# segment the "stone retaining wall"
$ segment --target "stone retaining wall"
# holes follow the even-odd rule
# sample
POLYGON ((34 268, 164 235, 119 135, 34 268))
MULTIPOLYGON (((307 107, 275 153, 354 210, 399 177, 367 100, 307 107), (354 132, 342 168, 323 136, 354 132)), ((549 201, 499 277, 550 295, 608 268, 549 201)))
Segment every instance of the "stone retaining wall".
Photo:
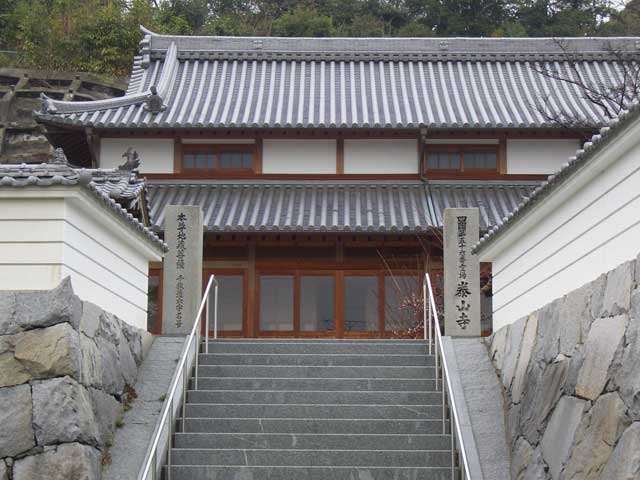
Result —
POLYGON ((74 293, 68 277, 55 289, 48 291, 0 291, 0 480, 28 480, 44 478, 51 480, 92 480, 101 478, 102 460, 123 410, 126 386, 134 384, 143 355, 143 343, 148 343, 148 334, 128 325, 113 315, 88 302, 82 302, 74 293))
POLYGON ((495 333, 491 339, 490 354, 495 367, 499 372, 505 396, 508 439, 512 453, 511 476, 514 480, 562 479, 571 480, 628 480, 640 478, 640 257, 635 261, 629 262, 495 333))

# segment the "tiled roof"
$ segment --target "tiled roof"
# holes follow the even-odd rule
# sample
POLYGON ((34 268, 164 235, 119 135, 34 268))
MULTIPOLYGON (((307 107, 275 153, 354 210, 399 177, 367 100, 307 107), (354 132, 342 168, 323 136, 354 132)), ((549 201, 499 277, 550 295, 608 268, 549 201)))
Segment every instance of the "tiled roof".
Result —
POLYGON ((0 188, 6 187, 19 188, 33 187, 72 186, 78 185, 88 190, 109 210, 123 220, 134 230, 156 246, 165 249, 165 245, 152 230, 148 228, 126 209, 134 209, 142 196, 141 192, 145 187, 144 180, 138 179, 134 172, 127 171, 96 169, 80 169, 74 168, 64 161, 60 153, 56 152, 56 161, 52 163, 32 164, 0 164, 0 188))
MULTIPOLYGON (((187 37, 155 35, 147 31, 139 56, 135 57, 131 83, 126 96, 111 100, 91 102, 63 102, 46 98, 39 118, 45 122, 101 128, 217 128, 238 127, 271 128, 285 127, 306 128, 533 128, 554 126, 548 119, 558 114, 599 124, 602 118, 601 108, 587 100, 577 86, 540 74, 542 70, 554 69, 567 79, 575 76, 558 41, 550 39, 390 39, 305 39, 221 37, 187 37), (156 113, 149 109, 153 86, 165 108, 156 113)), ((629 55, 640 54, 640 38, 562 39, 563 47, 577 54, 576 67, 585 82, 595 85, 615 85, 622 73, 608 49, 614 44, 629 55)))
POLYGON ((632 122, 640 117, 640 104, 634 103, 628 111, 624 111, 617 117, 611 120, 608 125, 604 127, 578 150, 574 156, 561 166, 559 170, 552 174, 512 209, 486 233, 474 247, 474 253, 480 252, 497 238, 503 234, 538 203, 557 189, 569 178, 579 171, 601 150, 614 141, 619 132, 632 122))
POLYGON ((416 181, 396 182, 300 182, 288 184, 269 181, 239 182, 194 182, 184 183, 156 180, 149 184, 150 216, 155 229, 162 230, 164 222, 164 211, 167 205, 202 205, 205 224, 209 232, 324 232, 423 233, 434 227, 440 228, 444 208, 450 206, 479 206, 484 228, 488 228, 520 201, 521 197, 535 188, 535 183, 506 184, 502 182, 469 182, 428 184, 416 181))

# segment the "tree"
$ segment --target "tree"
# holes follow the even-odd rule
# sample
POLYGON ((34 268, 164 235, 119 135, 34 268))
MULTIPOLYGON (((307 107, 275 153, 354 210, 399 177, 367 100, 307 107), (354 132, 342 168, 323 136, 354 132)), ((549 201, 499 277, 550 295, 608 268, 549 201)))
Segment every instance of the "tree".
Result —
POLYGON ((295 9, 282 15, 282 16, 273 22, 273 27, 272 31, 274 36, 297 37, 329 37, 334 35, 335 31, 331 17, 321 15, 313 9, 302 7, 296 7, 295 9))
MULTIPOLYGON (((592 78, 584 74, 581 67, 582 61, 579 57, 577 52, 571 51, 563 40, 555 40, 563 53, 564 61, 559 63, 563 63, 568 66, 568 73, 549 64, 545 67, 539 69, 538 73, 549 78, 575 86, 579 89, 583 97, 597 107, 602 112, 604 119, 612 119, 618 117, 622 111, 628 108, 631 103, 640 101, 640 65, 613 41, 609 42, 607 48, 610 56, 616 64, 619 74, 618 78, 608 78, 606 83, 601 81, 596 77, 592 78)), ((540 98, 535 108, 548 120, 564 128, 579 130, 590 130, 598 126, 590 119, 568 110, 552 111, 547 107, 548 103, 547 98, 540 98)))

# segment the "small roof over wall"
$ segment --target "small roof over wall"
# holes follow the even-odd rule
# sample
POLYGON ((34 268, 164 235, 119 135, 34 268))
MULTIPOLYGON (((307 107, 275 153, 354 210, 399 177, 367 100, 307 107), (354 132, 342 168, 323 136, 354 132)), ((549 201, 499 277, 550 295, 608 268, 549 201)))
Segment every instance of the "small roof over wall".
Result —
POLYGON ((578 172, 594 158, 596 154, 600 152, 613 142, 625 128, 640 117, 640 104, 636 102, 627 110, 622 112, 618 117, 611 120, 607 126, 601 128, 599 133, 595 135, 578 150, 574 156, 561 166, 559 170, 551 174, 547 179, 536 188, 495 224, 480 240, 474 247, 474 253, 480 253, 499 238, 508 233, 511 228, 528 215, 534 207, 555 191, 561 188, 565 182, 578 172))
POLYGON ((85 189, 107 209, 129 228, 141 236, 155 247, 165 250, 165 245, 160 239, 148 226, 148 207, 146 203, 146 184, 144 179, 140 179, 135 171, 124 166, 117 169, 83 169, 75 168, 67 162, 62 149, 57 149, 54 158, 53 162, 37 164, 0 164, 0 189, 7 188, 52 187, 79 186, 85 189))
POLYGON ((433 228, 442 228, 443 209, 449 207, 479 207, 481 215, 481 229, 486 230, 493 226, 537 186, 538 182, 434 182, 428 183, 417 181, 392 182, 350 181, 323 181, 287 183, 272 181, 221 182, 165 181, 156 180, 149 183, 150 217, 157 232, 163 229, 165 208, 169 205, 202 205, 205 225, 210 232, 231 232, 380 233, 395 233, 414 234, 425 233, 433 228))
POLYGON ((610 86, 619 83, 623 72, 612 49, 631 59, 640 55, 639 38, 406 38, 302 38, 240 37, 194 37, 159 35, 143 29, 145 35, 134 61, 130 85, 125 96, 113 99, 85 102, 65 102, 44 97, 43 110, 37 115, 42 122, 63 127, 91 127, 104 129, 197 128, 353 128, 413 129, 423 127, 449 129, 489 128, 543 128, 556 126, 552 119, 564 114, 594 124, 602 123, 603 113, 573 82, 559 80, 541 72, 550 70, 567 79, 581 78, 593 85, 610 86), (573 62, 567 61, 568 51, 573 62))

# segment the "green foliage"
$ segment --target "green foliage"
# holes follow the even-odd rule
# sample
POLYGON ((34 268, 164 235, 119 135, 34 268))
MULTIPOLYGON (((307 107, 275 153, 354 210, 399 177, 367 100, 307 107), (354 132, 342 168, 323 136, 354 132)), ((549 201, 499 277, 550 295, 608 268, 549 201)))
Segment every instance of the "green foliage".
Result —
POLYGON ((376 37, 383 36, 572 36, 595 35, 640 35, 640 0, 631 0, 621 13, 612 8, 612 0, 0 0, 0 50, 11 51, 0 56, 0 65, 26 65, 46 69, 79 70, 112 75, 127 74, 141 38, 139 24, 162 33, 193 35, 264 35, 325 37, 330 36, 376 37))
POLYGON ((330 17, 319 14, 315 9, 303 6, 299 6, 289 12, 286 12, 280 17, 273 22, 272 33, 274 36, 295 37, 329 37, 334 35, 335 31, 332 20, 330 17))

